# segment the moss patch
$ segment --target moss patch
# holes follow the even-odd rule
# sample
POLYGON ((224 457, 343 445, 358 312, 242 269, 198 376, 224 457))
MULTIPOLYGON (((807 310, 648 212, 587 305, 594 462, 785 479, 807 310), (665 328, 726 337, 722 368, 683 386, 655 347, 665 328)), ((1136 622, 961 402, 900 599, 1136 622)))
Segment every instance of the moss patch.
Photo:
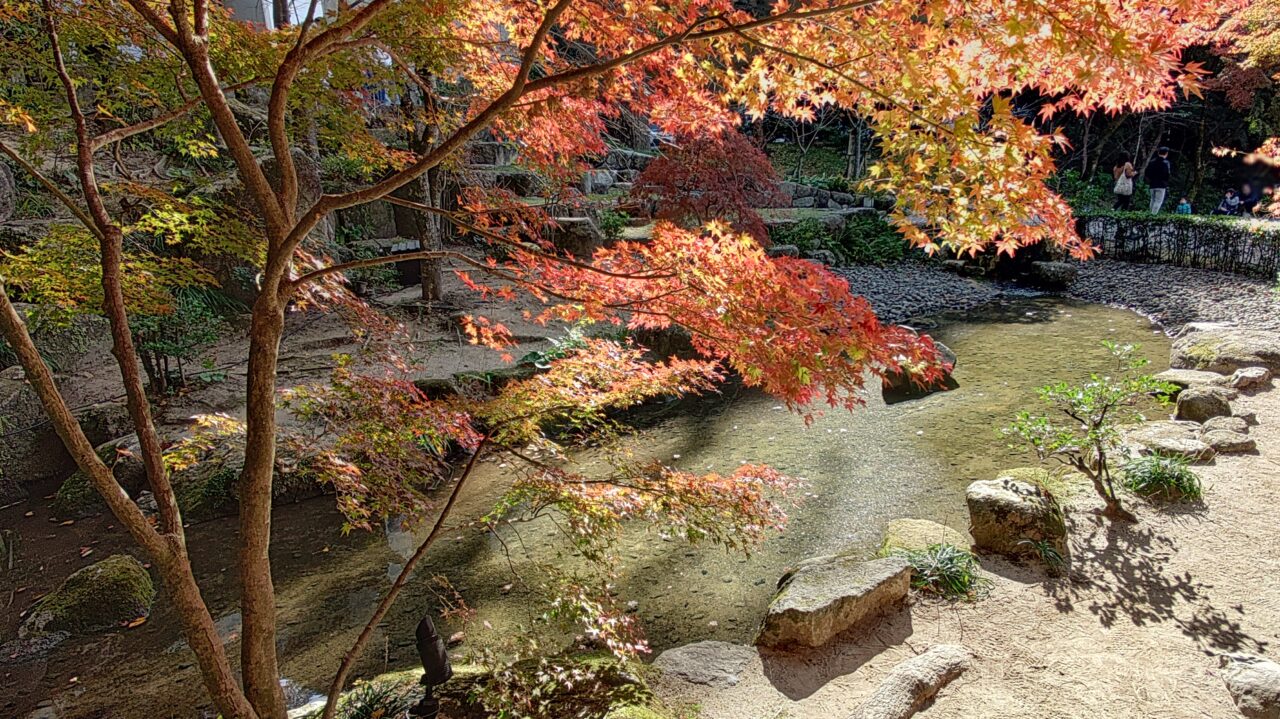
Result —
POLYGON ((1061 499, 1066 499, 1085 491, 1091 490, 1091 484, 1088 478, 1077 472, 1056 473, 1045 468, 1032 466, 1004 470, 999 473, 999 477, 1005 477, 1018 481, 1035 485, 1045 490, 1054 497, 1061 499))
POLYGON ((84 568, 69 576, 58 588, 35 603, 20 629, 20 636, 25 637, 61 631, 77 634, 85 634, 113 628, 149 614, 156 594, 150 575, 138 560, 128 555, 114 555, 102 561, 84 568))

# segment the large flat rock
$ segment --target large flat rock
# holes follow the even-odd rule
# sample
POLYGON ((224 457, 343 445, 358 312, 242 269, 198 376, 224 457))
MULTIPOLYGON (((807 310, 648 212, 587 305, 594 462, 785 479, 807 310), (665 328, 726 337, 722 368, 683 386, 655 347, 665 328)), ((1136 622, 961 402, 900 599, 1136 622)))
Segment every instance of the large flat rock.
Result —
POLYGON ((706 640, 678 647, 664 651, 652 664, 665 675, 672 676, 688 682, 715 687, 729 687, 738 685, 741 674, 758 655, 755 648, 719 641, 706 640))
POLYGON ((906 599, 910 586, 911 568, 904 557, 890 557, 867 561, 861 561, 846 557, 834 557, 830 560, 802 566, 780 590, 771 603, 756 641, 758 645, 772 647, 817 647, 825 644, 838 634, 890 609, 906 599))
POLYGON ((1201 426, 1195 422, 1185 421, 1157 421, 1139 425, 1127 431, 1124 437, 1129 444, 1136 445, 1147 453, 1180 457, 1193 461, 1206 461, 1213 458, 1215 451, 1200 438, 1201 426))
POLYGON ((1274 371, 1280 369, 1280 336, 1273 332, 1221 326, 1198 326, 1175 341, 1172 349, 1170 364, 1172 368, 1205 370, 1229 375, 1242 367, 1264 367, 1274 371))

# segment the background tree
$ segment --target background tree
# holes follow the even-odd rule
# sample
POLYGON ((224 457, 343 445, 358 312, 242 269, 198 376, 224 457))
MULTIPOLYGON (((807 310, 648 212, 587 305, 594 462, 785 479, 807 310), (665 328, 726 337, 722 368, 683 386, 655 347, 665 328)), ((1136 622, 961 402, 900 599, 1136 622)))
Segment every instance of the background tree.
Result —
MULTIPOLYGON (((220 4, 207 0, 15 0, 2 6, 5 76, 0 119, 22 134, 5 138, 0 150, 62 202, 96 244, 97 267, 66 277, 80 283, 88 271, 101 287, 100 299, 159 516, 153 525, 122 491, 79 427, 8 297, 10 289, 40 299, 41 285, 6 285, 0 296, 0 328, 77 464, 152 562, 175 606, 217 709, 225 717, 284 717, 269 548, 276 425, 277 369, 287 310, 320 304, 358 308, 341 282, 341 273, 387 261, 387 257, 331 264, 307 240, 334 211, 385 198, 456 156, 482 130, 519 143, 524 164, 562 182, 581 169, 583 158, 603 153, 605 121, 622 104, 677 137, 721 132, 742 113, 804 117, 829 104, 857 112, 873 126, 883 156, 871 170, 874 187, 897 195, 893 219, 907 238, 922 248, 1009 252, 1039 241, 1057 242, 1083 258, 1091 251, 1074 233, 1070 210, 1047 186, 1059 137, 1044 135, 1013 112, 1009 97, 1026 91, 1054 98, 1043 112, 1158 110, 1195 79, 1181 64, 1181 49, 1217 20, 1223 4, 1197 0, 979 0, 792 0, 752 16, 725 0, 690 0, 625 6, 595 0, 423 3, 376 0, 345 4, 323 17, 315 0, 302 20, 276 32, 232 21, 220 4), (135 195, 125 183, 102 183, 104 151, 148 133, 188 157, 235 172, 243 202, 239 216, 222 203, 217 212, 244 219, 250 231, 254 297, 250 316, 244 468, 238 483, 242 631, 238 677, 233 671, 190 567, 181 516, 169 478, 131 328, 131 293, 145 274, 126 271, 135 249, 129 227, 135 195), (430 70, 449 86, 452 112, 440 120, 440 139, 417 151, 380 140, 380 105, 370 87, 399 85, 406 66, 430 70), (374 179, 365 186, 312 198, 301 189, 295 147, 313 131, 324 150, 360 158, 374 179), (46 173, 46 152, 74 146, 74 181, 46 173), (266 112, 246 111, 236 93, 267 92, 266 112)), ((663 225, 650 243, 617 245, 584 262, 552 254, 536 240, 537 215, 482 196, 461 213, 396 198, 493 244, 492 260, 430 247, 396 259, 451 259, 503 283, 502 296, 525 290, 548 302, 547 316, 625 323, 632 328, 684 325, 701 353, 801 410, 818 401, 852 408, 868 370, 884 374, 905 364, 937 368, 934 348, 878 321, 843 281, 808 262, 772 261, 750 239, 663 225)), ((476 319, 470 327, 475 340, 501 346, 504 329, 476 319)), ((732 493, 743 484, 709 478, 682 485, 732 493)), ((602 498, 557 485, 544 490, 587 505, 602 498)))
POLYGON ((768 234, 758 209, 776 205, 781 195, 777 176, 766 154, 736 130, 726 130, 717 134, 678 138, 640 173, 632 190, 632 196, 654 202, 657 208, 656 217, 694 228, 713 220, 726 221, 736 230, 747 233, 762 242, 767 242, 768 234))

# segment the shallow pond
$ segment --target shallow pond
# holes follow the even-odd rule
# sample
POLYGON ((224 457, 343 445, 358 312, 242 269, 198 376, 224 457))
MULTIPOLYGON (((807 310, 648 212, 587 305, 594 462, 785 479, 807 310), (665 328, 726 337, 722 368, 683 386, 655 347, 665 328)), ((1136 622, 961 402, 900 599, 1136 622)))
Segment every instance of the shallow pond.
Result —
MULTIPOLYGON (((691 470, 729 471, 744 461, 766 463, 806 481, 787 528, 748 557, 708 546, 692 547, 638 527, 626 533, 620 548, 624 562, 615 585, 622 601, 632 601, 655 650, 702 639, 749 642, 780 575, 798 559, 845 550, 875 552, 885 524, 897 517, 925 518, 966 529, 963 489, 971 481, 1035 461, 1028 453, 1010 449, 999 431, 1019 410, 1036 408, 1035 388, 1055 379, 1076 380, 1108 364, 1102 340, 1140 343, 1155 372, 1167 368, 1169 341, 1152 323, 1130 312, 1050 298, 1010 299, 939 323, 927 331, 957 353, 956 389, 888 407, 876 397, 857 412, 829 411, 810 426, 766 395, 731 387, 721 396, 659 408, 657 420, 628 440, 636 453, 691 470)), ((341 538, 331 500, 319 499, 277 510, 273 545, 285 673, 303 692, 320 690, 415 540, 402 532, 341 538)), ((451 592, 441 590, 432 577, 444 574, 477 615, 459 652, 529 626, 543 610, 536 562, 564 562, 565 545, 548 520, 538 520, 488 536, 460 525, 443 536, 383 624, 360 669, 370 673, 414 663, 413 627, 425 611, 437 612, 451 592)), ((71 716, 104 707, 122 709, 111 687, 130 685, 128 705, 184 716, 204 700, 190 654, 178 643, 175 619, 162 598, 149 624, 102 644, 59 654, 37 681, 43 694, 57 690, 60 715, 71 716), (80 688, 67 690, 70 675, 80 688)), ((236 632, 233 519, 193 528, 190 544, 210 601, 228 634, 236 632)), ((509 469, 490 462, 481 469, 454 516, 473 519, 488 510, 507 482, 509 469)), ((459 629, 455 622, 445 621, 446 633, 459 629)))
MULTIPOLYGON (((958 356, 955 390, 887 406, 875 397, 860 412, 828 411, 810 426, 767 395, 732 387, 721 396, 672 406, 669 415, 628 440, 638 456, 657 458, 688 471, 730 471, 742 462, 766 463, 805 481, 787 531, 769 540, 750 556, 664 539, 653 531, 633 530, 620 542, 624 564, 616 585, 621 599, 634 602, 652 645, 657 649, 705 638, 749 642, 779 577, 792 564, 806 557, 848 550, 875 552, 886 523, 901 516, 931 519, 965 530, 968 522, 962 493, 969 481, 993 477, 999 470, 1035 463, 1034 455, 1009 448, 1000 431, 1018 410, 1036 408, 1036 388, 1054 379, 1083 379, 1090 371, 1110 367, 1103 340, 1140 343, 1155 372, 1167 368, 1169 342, 1157 327, 1134 313, 1051 298, 1025 298, 1001 302, 957 318, 943 317, 929 333, 952 348, 958 356)), ((443 572, 476 592, 464 592, 479 610, 478 618, 509 632, 513 622, 526 621, 537 605, 510 572, 535 585, 538 578, 529 561, 562 562, 557 530, 550 522, 542 520, 499 532, 500 539, 467 539, 443 546, 425 574, 443 572), (505 594, 492 595, 478 578, 487 574, 489 588, 506 587, 505 594)), ((465 503, 475 513, 494 499, 505 469, 491 464, 483 469, 465 503)), ((393 537, 393 546, 402 550, 413 544, 409 537, 393 537)))

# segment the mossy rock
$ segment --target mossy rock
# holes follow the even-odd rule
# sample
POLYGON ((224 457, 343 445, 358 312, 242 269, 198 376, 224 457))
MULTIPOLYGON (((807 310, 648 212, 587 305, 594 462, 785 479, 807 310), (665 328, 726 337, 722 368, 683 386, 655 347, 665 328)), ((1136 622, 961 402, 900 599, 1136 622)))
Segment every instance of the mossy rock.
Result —
POLYGON ((155 587, 147 570, 132 555, 115 555, 73 573, 58 588, 35 603, 19 630, 19 638, 26 638, 54 632, 67 632, 75 635, 86 634, 112 629, 149 614, 156 595, 155 587))
MULTIPOLYGON (((111 470, 116 480, 127 493, 134 495, 145 485, 146 471, 141 456, 141 449, 136 434, 130 434, 98 445, 95 449, 97 455, 111 470)), ((72 516, 82 516, 104 510, 105 505, 84 472, 77 470, 63 482, 55 494, 54 507, 61 513, 72 516)))
POLYGON ((946 544, 965 550, 973 543, 966 533, 929 520, 904 518, 891 521, 886 528, 879 556, 888 556, 899 550, 908 551, 922 551, 933 545, 946 544))

